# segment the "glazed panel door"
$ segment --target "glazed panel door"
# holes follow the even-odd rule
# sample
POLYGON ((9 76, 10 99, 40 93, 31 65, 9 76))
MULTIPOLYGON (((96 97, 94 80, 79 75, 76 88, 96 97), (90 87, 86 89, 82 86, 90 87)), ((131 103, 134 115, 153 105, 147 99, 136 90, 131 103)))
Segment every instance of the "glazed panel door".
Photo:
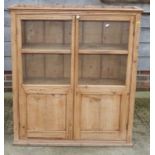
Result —
POLYGON ((42 15, 19 15, 17 21, 17 31, 18 53, 18 65, 19 78, 18 76, 19 88, 19 134, 22 139, 31 139, 35 138, 46 139, 72 139, 72 135, 73 111, 73 88, 74 76, 73 71, 74 57, 74 42, 72 41, 74 36, 74 17, 70 16, 42 15))
POLYGON ((75 75, 75 90, 74 123, 74 139, 91 140, 126 140, 126 129, 128 113, 128 104, 130 84, 131 61, 132 59, 132 48, 133 26, 133 16, 105 15, 97 16, 78 16, 76 20, 76 57, 75 64, 76 62, 75 75))

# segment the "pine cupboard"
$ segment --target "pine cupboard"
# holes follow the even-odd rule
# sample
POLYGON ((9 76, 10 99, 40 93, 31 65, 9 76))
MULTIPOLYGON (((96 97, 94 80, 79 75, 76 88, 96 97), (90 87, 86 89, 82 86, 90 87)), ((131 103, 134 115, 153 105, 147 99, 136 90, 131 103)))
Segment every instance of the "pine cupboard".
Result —
POLYGON ((12 47, 13 97, 14 137, 14 144, 39 145, 46 145, 83 146, 126 145, 132 145, 132 133, 136 79, 137 54, 140 25, 141 9, 134 7, 112 7, 108 8, 90 7, 81 8, 75 7, 63 7, 57 6, 53 7, 47 6, 29 6, 21 5, 19 6, 10 7, 11 17, 12 47))

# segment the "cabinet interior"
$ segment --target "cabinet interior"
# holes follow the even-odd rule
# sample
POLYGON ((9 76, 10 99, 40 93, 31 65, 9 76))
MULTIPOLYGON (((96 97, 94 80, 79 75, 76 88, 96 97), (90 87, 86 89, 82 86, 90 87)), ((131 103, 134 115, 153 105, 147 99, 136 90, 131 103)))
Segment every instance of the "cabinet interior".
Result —
POLYGON ((128 48, 129 27, 129 22, 120 21, 122 22, 116 21, 80 21, 79 24, 80 28, 79 29, 79 37, 80 49, 84 49, 88 48, 92 49, 109 50, 127 50, 128 48))
MULTIPOLYGON (((122 22, 116 21, 80 21, 79 24, 79 50, 84 50, 88 49, 95 50, 127 50, 128 48, 129 26, 129 22, 121 21, 122 22)), ((45 20, 47 21, 41 20, 32 21, 30 20, 23 20, 22 23, 22 43, 23 49, 27 48, 32 49, 47 49, 56 50, 60 49, 61 50, 70 49, 71 39, 71 32, 72 26, 71 21, 51 21, 45 20)))
POLYGON ((44 50, 52 49, 55 50, 62 49, 66 49, 70 50, 71 38, 71 21, 67 21, 47 20, 38 20, 34 21, 28 20, 23 20, 22 23, 22 44, 23 48, 34 49, 40 49, 40 48, 44 50))
POLYGON ((79 70, 79 84, 94 85, 125 85, 126 75, 127 60, 127 56, 125 55, 107 55, 109 54, 104 55, 98 54, 92 55, 80 54, 79 57, 79 66, 78 64, 79 70))
MULTIPOLYGON (((84 84, 91 85, 125 85, 127 62, 128 45, 129 29, 129 22, 123 21, 79 21, 79 43, 78 41, 79 47, 79 63, 78 67, 79 69, 79 78, 78 82, 82 85, 84 84), (105 52, 107 54, 102 54, 105 52)), ((55 20, 22 20, 22 49, 24 53, 23 56, 23 75, 24 83, 43 84, 70 84, 71 64, 71 39, 72 25, 71 21, 55 20), (41 50, 40 54, 36 53, 41 50)))
POLYGON ((22 56, 23 62, 23 77, 24 83, 31 84, 68 84, 70 83, 71 61, 71 55, 69 54, 23 54, 23 58, 22 56))

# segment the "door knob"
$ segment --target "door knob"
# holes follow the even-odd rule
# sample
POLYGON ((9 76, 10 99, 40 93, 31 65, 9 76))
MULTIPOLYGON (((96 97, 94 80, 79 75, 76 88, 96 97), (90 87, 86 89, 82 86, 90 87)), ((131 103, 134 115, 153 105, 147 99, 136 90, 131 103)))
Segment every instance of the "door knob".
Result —
POLYGON ((77 14, 76 19, 80 19, 80 16, 78 15, 77 14))

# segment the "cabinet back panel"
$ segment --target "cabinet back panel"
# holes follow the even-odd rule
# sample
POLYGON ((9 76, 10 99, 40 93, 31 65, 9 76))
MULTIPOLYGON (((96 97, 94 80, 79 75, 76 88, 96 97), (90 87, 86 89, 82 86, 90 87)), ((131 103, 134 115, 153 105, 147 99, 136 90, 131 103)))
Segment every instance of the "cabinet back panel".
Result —
POLYGON ((118 22, 104 22, 103 27, 103 43, 108 44, 121 44, 122 30, 121 32, 122 23, 118 22))
POLYGON ((49 55, 49 54, 45 56, 45 77, 50 78, 50 77, 55 78, 59 78, 64 77, 64 70, 63 72, 64 68, 63 64, 64 62, 64 57, 60 55, 49 55))
POLYGON ((80 65, 82 66, 79 66, 79 76, 80 74, 82 78, 99 78, 100 76, 100 68, 99 70, 100 66, 100 55, 81 55, 80 58, 80 65))
POLYGON ((80 21, 79 37, 80 43, 80 48, 84 46, 88 46, 89 48, 89 44, 92 48, 93 44, 95 46, 103 46, 103 50, 105 45, 106 49, 108 45, 110 49, 111 48, 113 48, 110 46, 114 46, 114 50, 116 45, 121 49, 123 48, 127 50, 128 48, 129 27, 129 22, 108 21, 107 21, 80 21))
POLYGON ((42 43, 44 40, 44 22, 42 21, 25 21, 23 22, 22 23, 22 31, 23 35, 22 38, 23 36, 22 40, 23 44, 30 43, 42 43))
POLYGON ((94 55, 88 54, 90 55, 82 54, 79 57, 79 84, 88 84, 101 85, 99 84, 108 85, 124 85, 125 83, 126 78, 127 62, 127 55, 98 55, 94 55))
POLYGON ((72 27, 71 22, 69 22, 65 21, 64 23, 63 21, 63 31, 64 29, 63 42, 65 44, 70 44, 71 42, 71 33, 72 27))
POLYGON ((44 59, 43 55, 39 54, 24 54, 23 57, 23 70, 24 78, 42 78, 44 74, 44 59))
POLYGON ((37 82, 44 84, 66 84, 70 82, 71 64, 71 58, 70 54, 24 54, 23 57, 23 78, 25 83, 36 83, 37 85, 37 82))
POLYGON ((102 23, 100 22, 84 22, 83 25, 83 32, 82 30, 83 34, 83 44, 92 43, 97 43, 97 44, 101 43, 102 39, 102 23))
POLYGON ((32 45, 36 45, 40 46, 40 43, 44 45, 59 45, 70 44, 71 42, 71 22, 69 21, 57 21, 53 20, 51 21, 47 20, 43 21, 40 20, 36 21, 24 20, 26 21, 22 21, 22 40, 23 46, 30 46, 32 43, 32 45))
POLYGON ((55 21, 50 22, 52 21, 46 21, 45 24, 45 37, 44 35, 45 39, 45 43, 58 43, 62 44, 63 42, 63 22, 57 21, 59 22, 55 21))

